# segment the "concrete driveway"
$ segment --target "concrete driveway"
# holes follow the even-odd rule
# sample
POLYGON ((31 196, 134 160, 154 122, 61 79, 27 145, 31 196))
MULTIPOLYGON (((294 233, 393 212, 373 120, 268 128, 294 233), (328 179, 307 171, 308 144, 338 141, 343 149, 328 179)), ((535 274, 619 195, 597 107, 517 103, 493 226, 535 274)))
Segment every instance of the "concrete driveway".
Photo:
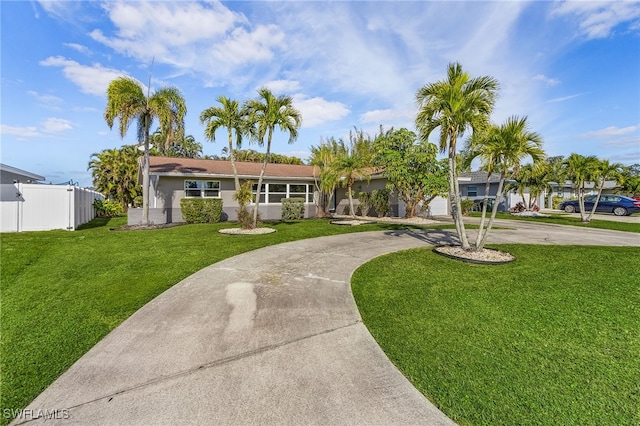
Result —
MULTIPOLYGON (((447 425, 453 423, 416 390, 389 361, 363 325, 350 290, 350 277, 358 266, 380 255, 409 248, 454 242, 453 231, 399 231, 361 233, 311 239, 264 248, 216 263, 185 279, 143 307, 96 345, 27 407, 32 416, 40 410, 65 410, 66 418, 46 423, 108 425, 210 424, 355 425, 447 425)), ((512 222, 508 224, 519 229, 495 230, 490 237, 491 242, 530 242, 544 244, 640 245, 640 234, 512 222)), ((17 425, 30 419, 16 419, 17 425)))

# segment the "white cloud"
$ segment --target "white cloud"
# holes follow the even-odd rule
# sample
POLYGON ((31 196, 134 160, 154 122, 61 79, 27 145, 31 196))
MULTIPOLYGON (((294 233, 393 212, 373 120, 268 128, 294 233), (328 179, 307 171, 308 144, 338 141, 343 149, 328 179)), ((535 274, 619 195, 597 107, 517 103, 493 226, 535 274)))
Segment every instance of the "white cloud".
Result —
POLYGON ((40 106, 53 110, 57 111, 61 109, 60 107, 63 103, 63 99, 53 95, 47 94, 42 94, 35 91, 29 90, 31 91, 27 91, 27 94, 35 98, 40 106))
POLYGON ((38 137, 42 136, 42 135, 35 126, 28 126, 24 127, 16 126, 10 126, 2 124, 0 127, 0 133, 7 135, 18 136, 16 137, 23 138, 34 137, 38 137))
POLYGON ((548 85, 548 86, 552 86, 556 85, 560 83, 560 80, 548 77, 542 74, 538 74, 533 77, 533 80, 537 81, 541 81, 548 85))
POLYGON ((391 123, 396 123, 400 121, 407 122, 407 121, 412 122, 415 118, 417 111, 414 109, 405 109, 401 110, 389 109, 368 111, 361 115, 360 121, 364 123, 382 124, 383 125, 391 123))
POLYGON ((552 99, 545 101, 548 103, 558 103, 573 99, 578 97, 582 95, 583 94, 577 94, 573 95, 570 95, 562 97, 560 97, 552 99))
POLYGON ((86 55, 91 55, 91 50, 87 47, 86 46, 75 43, 64 43, 64 45, 70 48, 86 55))
POLYGON ((264 86, 269 89, 276 94, 296 92, 300 90, 300 85, 298 81, 288 80, 276 80, 265 83, 264 86))
POLYGON ((293 101, 294 107, 300 111, 303 119, 302 128, 313 127, 329 121, 334 121, 339 120, 348 115, 350 111, 345 105, 340 102, 331 102, 319 97, 307 98, 303 95, 298 94, 293 96, 293 101))
POLYGON ((126 76, 126 73, 116 69, 106 68, 99 64, 95 64, 91 66, 86 66, 60 56, 53 56, 39 62, 43 66, 54 66, 61 67, 66 78, 75 84, 80 87, 81 91, 85 93, 100 96, 105 96, 107 88, 110 82, 116 78, 126 76))
POLYGON ((560 2, 556 2, 551 15, 567 16, 572 17, 578 21, 580 33, 590 39, 603 38, 610 36, 614 29, 620 24, 629 23, 629 28, 637 31, 640 20, 640 8, 637 1, 564 1, 560 2))
POLYGON ((636 138, 640 137, 640 125, 635 125, 622 128, 615 126, 611 126, 601 129, 585 133, 579 136, 585 138, 608 139, 608 138, 626 136, 635 134, 636 138))
POLYGON ((42 124, 42 131, 46 133, 57 133, 72 130, 73 126, 71 122, 65 119, 57 118, 47 118, 42 124))
POLYGON ((95 40, 111 48, 120 54, 131 57, 143 62, 150 62, 153 57, 159 63, 169 64, 174 67, 181 73, 202 73, 209 83, 216 84, 230 76, 238 79, 239 71, 250 65, 272 60, 274 56, 274 50, 282 46, 284 35, 275 25, 262 24, 251 27, 243 13, 233 12, 217 1, 203 3, 181 2, 119 2, 107 3, 104 7, 116 29, 115 34, 106 34, 100 29, 93 30, 89 35, 95 40))

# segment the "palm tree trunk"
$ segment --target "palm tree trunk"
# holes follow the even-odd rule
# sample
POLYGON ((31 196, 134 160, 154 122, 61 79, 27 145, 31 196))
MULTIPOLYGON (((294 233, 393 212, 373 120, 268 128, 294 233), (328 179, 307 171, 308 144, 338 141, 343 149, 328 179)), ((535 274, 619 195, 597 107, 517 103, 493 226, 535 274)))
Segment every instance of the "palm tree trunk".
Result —
POLYGON ((455 150, 455 135, 450 135, 449 152, 449 157, 448 161, 449 165, 449 178, 450 196, 452 207, 452 215, 462 248, 466 250, 470 250, 470 245, 466 233, 462 216, 461 202, 459 194, 459 184, 457 178, 457 170, 455 150))
POLYGON ((597 197, 591 211, 588 216, 587 218, 587 222, 591 222, 590 221, 597 208, 597 206, 600 200, 605 181, 604 178, 603 178, 599 188, 597 197))
POLYGON ((149 173, 150 175, 149 164, 149 137, 150 139, 149 130, 149 123, 148 118, 149 117, 145 116, 145 139, 144 144, 143 167, 143 184, 142 190, 143 194, 142 217, 142 224, 146 226, 149 225, 149 186, 150 180, 149 173))
POLYGON ((256 228, 257 226, 257 220, 259 208, 259 204, 261 192, 261 187, 263 179, 264 174, 269 160, 270 154, 270 150, 272 139, 273 128, 269 128, 267 147, 265 156, 264 160, 259 177, 258 183, 258 187, 256 193, 256 198, 255 207, 253 213, 253 227, 256 228))
POLYGON ((349 200, 350 212, 351 217, 355 218, 355 211, 353 203, 352 190, 352 186, 354 185, 350 183, 348 186, 348 196, 349 200))
POLYGON ((476 251, 479 251, 483 249, 488 234, 491 229, 497 213, 499 202, 502 197, 503 190, 505 179, 504 173, 502 172, 497 191, 490 218, 485 231, 481 239, 476 244, 476 251))
POLYGON ((229 128, 228 133, 229 155, 234 176, 235 188, 236 194, 240 189, 240 184, 238 175, 235 163, 235 151, 233 148, 232 130, 233 129, 229 128))
POLYGON ((490 182, 491 172, 489 172, 485 186, 485 191, 482 208, 482 212, 481 219, 476 240, 475 247, 476 251, 482 250, 481 242, 484 238, 484 236, 488 230, 484 233, 483 233, 485 222, 486 213, 488 200, 489 198, 490 182))

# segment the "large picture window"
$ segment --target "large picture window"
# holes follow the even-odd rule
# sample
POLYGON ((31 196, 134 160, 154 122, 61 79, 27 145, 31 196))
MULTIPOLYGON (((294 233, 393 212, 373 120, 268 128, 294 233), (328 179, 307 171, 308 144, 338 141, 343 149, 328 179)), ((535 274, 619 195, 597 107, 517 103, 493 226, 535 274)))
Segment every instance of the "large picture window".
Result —
MULTIPOLYGON (((298 184, 276 183, 269 183, 267 184, 262 184, 260 203, 281 203, 283 198, 303 198, 307 202, 313 202, 313 194, 314 188, 312 184, 298 184)), ((257 188, 257 184, 253 184, 253 193, 256 194, 257 188)))
POLYGON ((185 191, 185 197, 213 198, 220 198, 220 182, 218 181, 190 180, 186 180, 184 185, 185 191))

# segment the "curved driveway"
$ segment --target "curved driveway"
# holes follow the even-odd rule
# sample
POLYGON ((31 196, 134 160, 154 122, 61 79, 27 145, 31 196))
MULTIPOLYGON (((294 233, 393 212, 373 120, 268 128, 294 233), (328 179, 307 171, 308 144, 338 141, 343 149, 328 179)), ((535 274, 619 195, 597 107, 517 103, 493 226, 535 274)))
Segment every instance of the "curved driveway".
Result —
MULTIPOLYGON (((112 424, 116 425, 161 424, 324 424, 444 425, 453 423, 416 390, 389 361, 363 325, 350 291, 350 277, 358 266, 379 255, 424 245, 452 242, 453 231, 421 231, 410 231, 357 233, 298 241, 264 248, 216 263, 185 279, 143 307, 101 341, 29 405, 30 410, 66 410, 70 418, 57 421, 63 424, 112 424)), ((488 239, 493 243, 518 242, 549 244, 640 245, 640 234, 574 228, 510 221, 496 226, 519 227, 512 230, 494 230, 488 239)))

